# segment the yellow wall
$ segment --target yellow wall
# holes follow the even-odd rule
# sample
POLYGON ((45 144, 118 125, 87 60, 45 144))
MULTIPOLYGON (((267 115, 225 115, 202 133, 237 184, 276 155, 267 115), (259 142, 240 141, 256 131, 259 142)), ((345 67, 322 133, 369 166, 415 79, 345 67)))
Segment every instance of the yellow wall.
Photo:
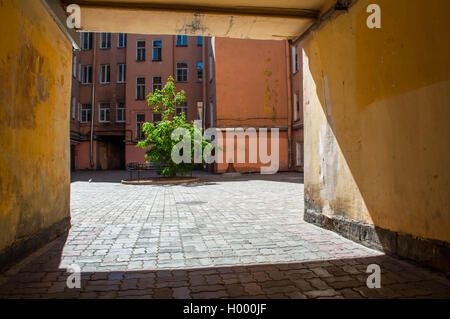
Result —
POLYGON ((306 206, 314 208, 329 216, 340 214, 393 231, 411 234, 420 237, 450 241, 450 143, 450 75, 450 62, 449 21, 450 0, 436 0, 425 2, 418 0, 360 0, 349 11, 324 24, 304 41, 305 175, 306 206), (381 29, 368 29, 366 8, 372 2, 381 6, 381 29))
POLYGON ((70 179, 69 174, 70 157, 69 152, 69 121, 72 47, 38 0, 5 0, 0 2, 0 28, 2 32, 0 47, 0 228, 0 254, 10 246, 35 235, 69 216, 70 179))

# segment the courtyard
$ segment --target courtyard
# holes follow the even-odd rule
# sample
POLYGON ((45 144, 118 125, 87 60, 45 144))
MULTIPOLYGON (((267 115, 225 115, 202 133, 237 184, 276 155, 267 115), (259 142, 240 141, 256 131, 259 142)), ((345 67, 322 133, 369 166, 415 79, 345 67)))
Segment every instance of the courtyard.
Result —
POLYGON ((128 177, 125 171, 72 172, 71 195, 71 210, 72 226, 68 234, 55 240, 6 272, 0 279, 0 298, 410 298, 419 297, 448 298, 450 294, 450 283, 444 274, 419 267, 358 244, 329 231, 303 221, 303 179, 300 173, 279 173, 274 175, 245 174, 238 176, 211 175, 201 172, 195 172, 201 179, 200 183, 173 185, 123 185, 119 181, 128 177), (381 289, 368 289, 366 269, 369 264, 378 264, 381 268, 381 289), (65 283, 69 274, 66 270, 72 264, 78 265, 82 271, 81 289, 69 289, 65 283))

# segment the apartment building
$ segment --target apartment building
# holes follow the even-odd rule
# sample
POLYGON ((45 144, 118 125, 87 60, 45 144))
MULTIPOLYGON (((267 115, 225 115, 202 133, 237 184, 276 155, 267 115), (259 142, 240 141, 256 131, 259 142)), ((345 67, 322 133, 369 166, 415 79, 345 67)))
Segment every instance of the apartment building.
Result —
POLYGON ((143 123, 161 121, 161 115, 155 113, 147 104, 146 95, 162 87, 170 75, 174 78, 177 90, 185 90, 186 102, 176 107, 176 113, 185 112, 188 121, 202 119, 204 128, 215 127, 223 131, 224 143, 221 156, 225 156, 227 139, 234 139, 240 134, 236 128, 255 128, 257 140, 245 135, 246 145, 239 145, 236 139, 233 159, 222 158, 222 163, 213 164, 213 171, 220 173, 229 170, 231 160, 235 170, 246 172, 260 171, 261 166, 268 166, 258 158, 255 162, 251 160, 250 141, 256 143, 258 151, 261 138, 265 139, 270 154, 272 148, 270 129, 278 128, 279 170, 292 170, 303 171, 303 116, 301 47, 291 47, 287 41, 268 41, 202 37, 179 35, 151 35, 96 33, 80 33, 82 50, 73 54, 73 78, 71 104, 71 147, 72 169, 122 169, 126 163, 144 161, 145 152, 135 145, 144 138, 141 128, 143 123), (238 163, 237 154, 244 147, 245 157, 244 163, 238 163), (269 130, 268 136, 261 135, 265 128, 269 130))
POLYGON ((176 115, 184 112, 188 121, 199 119, 197 107, 203 105, 203 58, 202 53, 203 37, 190 37, 183 35, 176 36, 170 35, 128 35, 129 45, 127 49, 126 104, 126 134, 125 145, 126 162, 143 162, 145 151, 136 147, 137 142, 144 137, 141 129, 143 122, 157 122, 161 120, 161 115, 153 113, 152 109, 147 104, 146 95, 156 89, 161 89, 170 75, 174 78, 177 91, 185 90, 186 101, 181 105, 176 106, 176 115))
POLYGON ((161 88, 169 76, 175 78, 177 89, 186 91, 186 102, 176 108, 176 113, 185 112, 188 120, 198 119, 197 108, 203 105, 203 61, 202 54, 203 38, 167 35, 162 36, 80 32, 82 50, 73 54, 73 71, 70 133, 71 137, 71 169, 123 169, 126 163, 144 160, 144 151, 136 147, 137 142, 144 137, 141 131, 142 123, 150 121, 156 122, 160 120, 160 114, 154 114, 146 102, 146 95, 157 88, 161 88))
POLYGON ((262 166, 268 166, 268 163, 263 163, 260 157, 252 160, 250 152, 252 142, 255 147, 251 152, 259 154, 260 143, 267 145, 269 156, 273 147, 270 132, 266 135, 265 130, 278 129, 278 140, 279 159, 278 170, 282 171, 291 170, 303 171, 303 135, 302 82, 299 53, 300 47, 291 47, 287 41, 269 41, 216 38, 205 38, 205 77, 206 84, 204 120, 205 128, 215 127, 222 131, 223 141, 222 151, 219 155, 223 163, 214 164, 213 170, 218 173, 226 172, 230 169, 243 172, 259 172, 262 166), (227 143, 230 139, 234 140, 233 158, 227 158, 227 143), (245 160, 240 162, 237 156, 238 151, 245 151, 245 160), (250 136, 248 128, 256 130, 256 136, 250 136), (245 142, 245 146, 238 144, 238 137, 245 142), (244 131, 238 132, 241 127, 244 131))

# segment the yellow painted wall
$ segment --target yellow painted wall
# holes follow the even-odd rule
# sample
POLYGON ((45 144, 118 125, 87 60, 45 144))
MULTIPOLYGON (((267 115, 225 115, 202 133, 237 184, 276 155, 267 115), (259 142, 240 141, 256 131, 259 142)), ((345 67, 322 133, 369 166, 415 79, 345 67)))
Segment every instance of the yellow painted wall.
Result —
POLYGON ((422 1, 418 0, 360 0, 349 11, 324 24, 304 41, 305 176, 305 191, 307 207, 317 208, 327 215, 344 214, 354 219, 379 226, 389 230, 411 234, 419 237, 450 241, 450 83, 449 0, 422 1), (366 26, 367 6, 373 2, 381 6, 381 29, 370 29, 366 26))
POLYGON ((71 64, 72 55, 71 46, 40 2, 35 0, 2 0, 0 4, 0 28, 2 32, 0 47, 0 228, 0 254, 12 245, 32 237, 45 229, 69 216, 70 176, 69 112, 70 106, 71 64))

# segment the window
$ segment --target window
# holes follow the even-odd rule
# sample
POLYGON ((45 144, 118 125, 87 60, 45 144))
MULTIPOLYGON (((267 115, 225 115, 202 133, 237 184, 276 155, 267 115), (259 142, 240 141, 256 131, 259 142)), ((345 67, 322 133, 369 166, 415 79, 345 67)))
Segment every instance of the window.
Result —
POLYGON ((136 80, 136 100, 144 100, 145 96, 145 78, 143 77, 138 77, 136 80))
POLYGON ((145 45, 146 45, 145 41, 137 41, 136 54, 136 61, 145 61, 145 45))
POLYGON ((100 103, 99 108, 99 122, 109 122, 110 120, 110 104, 108 103, 100 103))
POLYGON ((178 116, 179 116, 184 112, 187 117, 187 111, 188 109, 187 102, 185 101, 181 103, 176 105, 175 115, 178 116))
POLYGON ((75 119, 76 115, 76 106, 77 106, 76 102, 76 98, 74 97, 72 97, 71 111, 71 115, 72 119, 75 119))
POLYGON ((203 46, 203 37, 202 36, 198 36, 197 39, 197 45, 199 46, 203 46))
POLYGON ((177 82, 187 82, 188 80, 188 63, 186 62, 180 62, 176 64, 176 72, 177 82))
POLYGON ((116 122, 121 123, 125 122, 125 104, 123 103, 117 103, 116 106, 116 122))
POLYGON ((100 33, 100 48, 103 49, 109 49, 111 46, 111 33, 100 33))
POLYGON ((154 123, 161 122, 162 120, 162 118, 161 113, 153 113, 153 121, 154 123))
POLYGON ((160 40, 154 40, 153 43, 153 61, 161 61, 162 57, 162 41, 160 40))
POLYGON ((136 136, 138 140, 142 140, 145 137, 143 132, 142 131, 142 125, 144 124, 145 120, 145 114, 136 114, 136 136))
POLYGON ((202 82, 203 78, 203 62, 197 62, 197 81, 202 82))
POLYGON ((304 157, 303 152, 304 154, 303 143, 297 142, 296 145, 296 166, 303 166, 304 157))
POLYGON ((92 109, 91 104, 83 104, 81 105, 80 114, 80 122, 85 123, 91 121, 91 111, 92 109))
POLYGON ((100 65, 100 83, 102 84, 109 83, 110 81, 110 65, 108 64, 104 64, 100 65))
POLYGON ((176 42, 176 46, 185 46, 189 45, 187 43, 187 36, 185 35, 177 35, 176 42))
POLYGON ((82 50, 91 50, 92 48, 92 33, 90 32, 81 32, 80 34, 81 40, 81 44, 82 50))
POLYGON ((73 66, 72 73, 73 77, 75 77, 76 79, 77 67, 77 58, 74 54, 73 57, 73 66))
POLYGON ((120 48, 124 48, 126 47, 127 39, 127 34, 123 33, 118 33, 118 38, 117 47, 120 48))
POLYGON ((92 83, 92 66, 88 65, 80 65, 80 75, 81 83, 84 84, 88 84, 92 83))
POLYGON ((117 65, 117 83, 125 83, 126 81, 126 65, 122 63, 121 63, 117 65))
POLYGON ((292 72, 295 73, 299 71, 299 62, 298 51, 298 47, 296 46, 294 47, 292 47, 292 72))
POLYGON ((293 120, 296 121, 300 120, 300 105, 299 96, 299 92, 295 92, 293 98, 293 110, 294 115, 293 120))
POLYGON ((160 90, 162 89, 162 80, 160 76, 155 76, 153 77, 152 78, 152 92, 154 93, 157 89, 160 90))

